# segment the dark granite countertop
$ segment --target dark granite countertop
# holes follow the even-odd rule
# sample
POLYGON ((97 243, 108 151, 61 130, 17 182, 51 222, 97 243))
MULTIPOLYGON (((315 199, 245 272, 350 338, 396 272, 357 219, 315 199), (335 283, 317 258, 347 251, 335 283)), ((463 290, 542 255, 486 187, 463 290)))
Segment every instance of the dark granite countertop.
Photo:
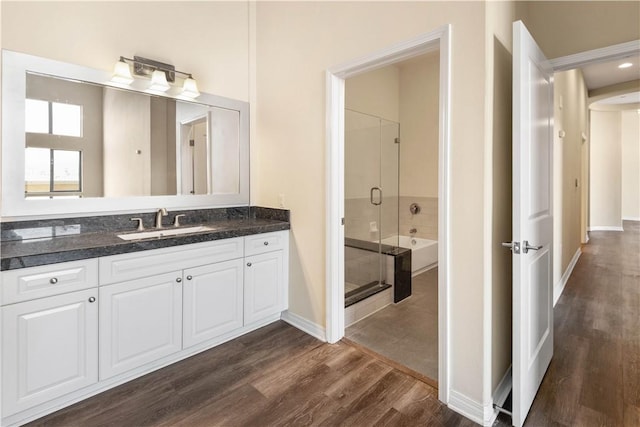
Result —
MULTIPOLYGON (((198 217, 198 225, 206 225, 216 229, 197 233, 168 237, 126 241, 118 237, 118 234, 135 231, 130 229, 116 230, 85 225, 95 220, 96 217, 77 219, 73 221, 65 220, 63 224, 55 223, 48 225, 43 221, 19 228, 14 224, 3 228, 0 256, 0 266, 2 271, 49 264, 169 247, 290 229, 289 211, 259 208, 239 214, 235 211, 231 214, 213 216, 202 222, 202 216, 198 217)), ((196 225, 192 220, 180 228, 196 225)), ((101 223, 106 224, 112 219, 103 219, 101 223)), ((127 220, 133 215, 126 215, 127 220)))

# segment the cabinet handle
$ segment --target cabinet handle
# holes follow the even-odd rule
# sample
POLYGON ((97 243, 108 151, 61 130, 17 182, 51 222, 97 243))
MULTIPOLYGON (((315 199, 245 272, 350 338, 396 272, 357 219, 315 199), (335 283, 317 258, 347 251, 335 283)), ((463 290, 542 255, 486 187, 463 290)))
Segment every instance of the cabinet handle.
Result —
POLYGON ((190 275, 189 274, 186 278, 188 279, 186 280, 192 280, 193 277, 190 275))
POLYGON ((58 281, 58 279, 54 277, 52 278, 51 278, 49 282, 52 284, 56 284, 58 281))
POLYGON ((268 241, 264 241, 263 245, 264 244, 266 246, 270 245, 269 244, 269 242, 268 241))
POLYGON ((252 263, 250 262, 248 262, 247 265, 249 267, 251 267, 252 263))
POLYGON ((178 283, 181 283, 182 282, 182 278, 178 278, 180 277, 176 278, 176 282, 178 283))
POLYGON ((92 296, 92 298, 91 296, 88 300, 89 303, 94 303, 96 300, 96 298, 92 296))

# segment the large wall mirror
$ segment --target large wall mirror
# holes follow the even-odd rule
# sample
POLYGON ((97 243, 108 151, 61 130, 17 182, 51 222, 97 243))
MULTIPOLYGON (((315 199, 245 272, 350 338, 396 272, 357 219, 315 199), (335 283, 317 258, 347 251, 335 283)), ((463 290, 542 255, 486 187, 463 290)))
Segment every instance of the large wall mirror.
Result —
POLYGON ((249 205, 249 110, 248 103, 203 93, 195 101, 147 93, 141 81, 124 88, 111 83, 109 72, 3 50, 2 215, 4 219, 39 216, 64 216, 89 213, 121 212, 160 208, 186 208, 249 205))

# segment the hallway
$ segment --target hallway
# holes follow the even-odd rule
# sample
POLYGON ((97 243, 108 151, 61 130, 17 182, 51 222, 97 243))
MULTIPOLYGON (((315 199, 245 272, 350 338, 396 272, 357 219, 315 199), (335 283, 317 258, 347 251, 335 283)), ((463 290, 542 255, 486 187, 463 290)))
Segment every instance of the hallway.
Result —
MULTIPOLYGON (((624 221, 624 232, 595 231, 590 233, 590 242, 582 247, 583 252, 554 310, 554 356, 524 426, 640 426, 640 222, 624 221)), ((497 425, 510 425, 510 420, 501 416, 497 425)))

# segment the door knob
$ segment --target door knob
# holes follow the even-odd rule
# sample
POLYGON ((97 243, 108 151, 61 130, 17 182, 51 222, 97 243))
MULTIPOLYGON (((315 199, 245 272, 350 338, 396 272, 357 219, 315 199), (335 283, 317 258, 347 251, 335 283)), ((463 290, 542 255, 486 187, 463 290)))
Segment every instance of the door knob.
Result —
POLYGON ((251 267, 252 263, 250 262, 249 261, 246 265, 249 267, 251 267))
POLYGON ((511 241, 513 242, 502 242, 501 246, 508 248, 515 254, 519 254, 520 252, 520 246, 519 242, 515 242, 511 241))
POLYGON ((180 277, 176 278, 176 282, 178 283, 181 283, 182 282, 182 278, 178 278, 180 277))
POLYGON ((537 245, 539 246, 532 245, 531 246, 527 240, 525 240, 524 239, 523 244, 522 252, 526 254, 530 250, 537 250, 535 251, 542 249, 543 245, 537 245))
POLYGON ((193 277, 190 275, 189 274, 186 278, 188 279, 186 280, 192 280, 193 277))
POLYGON ((91 296, 88 300, 89 303, 94 303, 96 300, 96 298, 92 296, 92 298, 91 296))

